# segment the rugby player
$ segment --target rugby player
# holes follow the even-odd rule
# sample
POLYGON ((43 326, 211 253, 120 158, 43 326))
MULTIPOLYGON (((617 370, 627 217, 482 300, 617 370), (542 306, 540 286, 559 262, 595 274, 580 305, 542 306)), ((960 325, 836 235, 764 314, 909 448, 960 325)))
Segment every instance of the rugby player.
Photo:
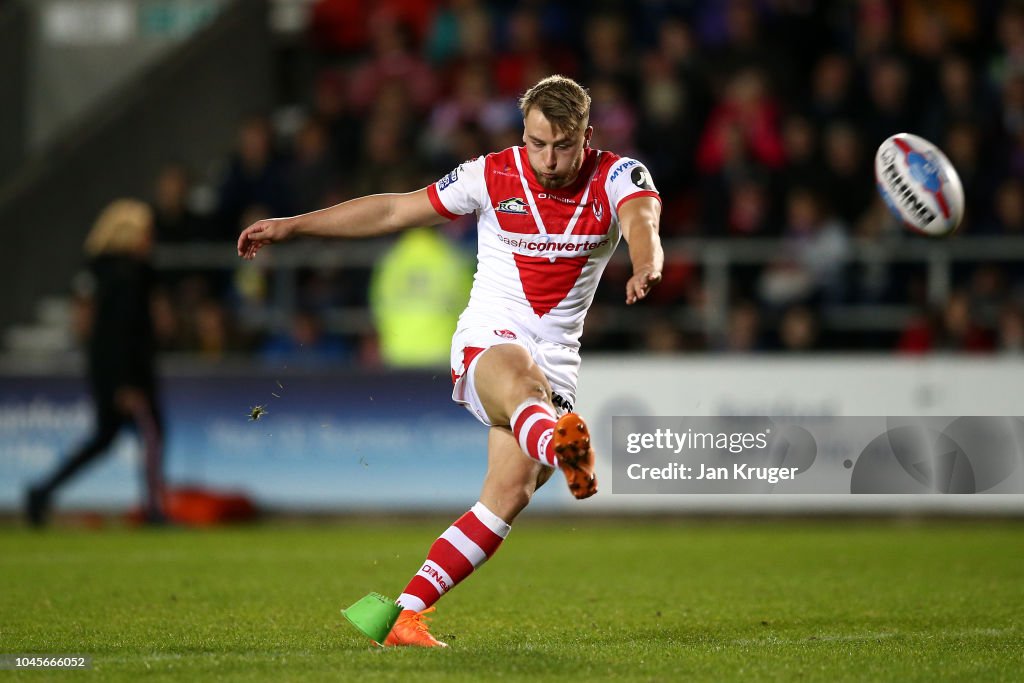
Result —
POLYGON ((572 411, 580 363, 579 340, 599 279, 621 236, 627 240, 633 271, 624 291, 627 305, 643 300, 662 278, 663 254, 659 235, 660 199, 647 170, 639 161, 590 147, 593 129, 589 122, 591 100, 585 89, 569 78, 551 75, 530 88, 519 101, 524 120, 524 144, 465 162, 432 185, 411 193, 371 195, 298 216, 257 221, 240 234, 237 254, 251 260, 263 246, 300 236, 348 238, 370 237, 475 214, 478 222, 478 262, 470 299, 454 333, 451 356, 453 398, 489 428, 488 467, 478 502, 433 543, 425 561, 396 601, 403 609, 384 645, 445 647, 430 634, 424 615, 434 610, 433 604, 495 553, 536 490, 559 468, 575 498, 583 499, 596 494, 595 457, 586 423, 572 411))

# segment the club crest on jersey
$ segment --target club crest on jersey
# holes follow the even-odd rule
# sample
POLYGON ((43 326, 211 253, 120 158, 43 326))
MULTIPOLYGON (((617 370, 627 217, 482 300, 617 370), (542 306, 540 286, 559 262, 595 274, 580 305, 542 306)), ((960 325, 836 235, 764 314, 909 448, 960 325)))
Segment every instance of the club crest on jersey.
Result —
POLYGON ((599 201, 595 199, 592 204, 592 208, 594 215, 595 219, 600 222, 603 218, 604 211, 603 206, 599 201))
POLYGON ((495 210, 498 212, 512 214, 525 215, 529 213, 527 204, 522 198, 515 197, 500 201, 495 210))
POLYGON ((502 329, 500 330, 494 330, 494 334, 505 339, 513 340, 517 339, 517 335, 511 331, 506 329, 502 329))

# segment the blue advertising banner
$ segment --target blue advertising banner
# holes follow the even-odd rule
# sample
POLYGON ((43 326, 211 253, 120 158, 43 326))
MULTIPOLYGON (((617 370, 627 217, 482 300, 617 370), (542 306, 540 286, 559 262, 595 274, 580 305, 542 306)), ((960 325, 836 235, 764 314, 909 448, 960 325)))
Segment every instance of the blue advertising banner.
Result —
MULTIPOLYGON (((450 400, 450 378, 438 373, 281 374, 257 369, 228 374, 166 377, 161 392, 168 434, 165 467, 170 485, 194 484, 250 494, 261 506, 286 509, 387 510, 469 507, 477 498, 486 469, 487 429, 450 400), (266 411, 258 420, 251 419, 255 405, 266 411)), ((0 376, 0 508, 11 510, 20 507, 25 486, 54 468, 92 430, 93 414, 83 378, 70 376, 6 376, 0 376)), ((108 453, 63 489, 57 501, 61 507, 127 508, 138 500, 141 455, 133 432, 125 430, 108 453)), ((567 492, 546 492, 536 500, 541 505, 569 499, 567 492)))

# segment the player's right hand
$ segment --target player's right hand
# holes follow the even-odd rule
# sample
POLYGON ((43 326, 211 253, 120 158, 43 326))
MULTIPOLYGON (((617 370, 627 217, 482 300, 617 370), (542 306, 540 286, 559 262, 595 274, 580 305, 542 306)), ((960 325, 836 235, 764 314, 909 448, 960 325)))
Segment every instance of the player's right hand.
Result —
POLYGON ((294 230, 294 223, 289 218, 279 218, 275 219, 266 219, 255 222, 244 230, 239 237, 237 245, 238 255, 243 259, 252 260, 260 249, 266 244, 283 241, 291 238, 294 230))

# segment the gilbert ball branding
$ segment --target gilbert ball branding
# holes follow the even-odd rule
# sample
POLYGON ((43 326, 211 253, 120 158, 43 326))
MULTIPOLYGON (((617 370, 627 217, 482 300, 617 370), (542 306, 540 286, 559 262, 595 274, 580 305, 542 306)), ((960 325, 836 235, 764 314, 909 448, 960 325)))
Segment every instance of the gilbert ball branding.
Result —
POLYGON ((906 226, 913 231, 934 237, 951 235, 959 226, 964 213, 964 193, 960 178, 947 157, 935 145, 920 137, 906 132, 890 136, 879 146, 875 158, 875 173, 878 190, 892 213, 906 226))

